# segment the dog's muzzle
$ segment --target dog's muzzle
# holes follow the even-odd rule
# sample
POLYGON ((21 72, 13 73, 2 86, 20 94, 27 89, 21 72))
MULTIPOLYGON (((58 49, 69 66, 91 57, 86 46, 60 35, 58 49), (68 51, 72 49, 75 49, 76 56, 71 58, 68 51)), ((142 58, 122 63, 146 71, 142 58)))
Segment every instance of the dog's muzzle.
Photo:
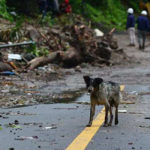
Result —
POLYGON ((88 90, 89 94, 90 93, 95 89, 93 87, 89 87, 88 90))

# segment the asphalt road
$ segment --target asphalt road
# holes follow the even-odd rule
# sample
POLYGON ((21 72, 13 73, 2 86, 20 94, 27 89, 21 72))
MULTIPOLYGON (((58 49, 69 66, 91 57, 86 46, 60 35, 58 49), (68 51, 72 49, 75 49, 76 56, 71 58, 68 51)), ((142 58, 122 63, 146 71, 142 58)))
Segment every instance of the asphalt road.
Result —
MULTIPOLYGON (((89 116, 89 105, 80 104, 72 103, 67 104, 49 104, 9 109, 0 109, 1 121, 1 125, 2 129, 0 132, 0 149, 4 150, 8 150, 13 147, 16 150, 35 150, 39 149, 46 150, 65 150, 72 141, 76 138, 78 134, 84 130, 85 126, 88 122, 89 116), (13 127, 11 123, 15 122, 19 123, 13 127)), ((149 144, 150 128, 150 120, 144 117, 150 117, 150 112, 149 95, 146 95, 150 88, 150 86, 146 86, 136 85, 136 93, 135 90, 135 86, 130 85, 126 85, 126 90, 133 95, 142 92, 146 93, 138 97, 135 104, 125 105, 124 104, 120 105, 119 109, 127 110, 127 113, 119 113, 119 125, 117 126, 113 125, 112 127, 100 127, 100 128, 94 137, 89 143, 86 150, 126 150, 134 149, 139 150, 149 150, 150 148, 149 144)), ((84 101, 84 102, 89 100, 89 96, 86 94, 77 99, 78 102, 84 101)), ((103 106, 97 106, 95 116, 99 113, 103 106)))
MULTIPOLYGON (((0 150, 8 150, 13 147, 15 150, 35 150, 39 149, 46 150, 64 150, 74 139, 85 127, 88 122, 89 116, 89 105, 85 105, 70 103, 72 104, 50 104, 40 105, 25 107, 6 109, 0 109, 1 119, 1 125, 2 129, 0 132, 0 150), (20 122, 14 126, 11 125, 16 122, 20 122)), ((99 106, 99 111, 101 108, 99 106)))

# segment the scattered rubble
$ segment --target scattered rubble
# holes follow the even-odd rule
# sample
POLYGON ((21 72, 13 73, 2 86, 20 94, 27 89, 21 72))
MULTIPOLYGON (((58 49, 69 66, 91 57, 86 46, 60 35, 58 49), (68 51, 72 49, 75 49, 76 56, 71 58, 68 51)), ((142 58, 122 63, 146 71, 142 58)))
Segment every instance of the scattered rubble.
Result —
MULTIPOLYGON (((1 35, 9 34, 7 41, 2 35, 0 40, 4 42, 1 48, 6 49, 3 45, 10 47, 9 51, 7 51, 8 55, 8 61, 10 56, 11 55, 16 56, 15 50, 18 56, 20 52, 20 58, 26 53, 18 50, 17 46, 22 46, 36 43, 36 46, 39 52, 42 53, 42 49, 46 49, 47 56, 36 57, 28 62, 28 59, 24 59, 25 63, 20 65, 22 69, 26 68, 27 70, 31 70, 37 68, 37 67, 46 65, 50 63, 54 63, 60 65, 58 66, 69 68, 77 66, 84 62, 88 63, 97 64, 101 66, 106 65, 113 65, 116 63, 123 62, 123 60, 129 61, 128 57, 124 52, 122 48, 119 48, 117 41, 113 36, 114 28, 108 33, 105 34, 98 29, 92 29, 88 26, 81 20, 71 25, 67 25, 63 26, 57 25, 53 26, 53 28, 37 26, 28 24, 21 25, 23 26, 19 28, 13 36, 14 37, 10 36, 14 31, 10 29, 9 33, 5 32, 1 35), (116 58, 114 58, 113 54, 117 55, 118 62, 116 62, 116 58), (10 54, 10 51, 14 53, 10 54), (9 43, 8 45, 6 41, 9 43)), ((6 51, 5 54, 6 56, 6 51)))

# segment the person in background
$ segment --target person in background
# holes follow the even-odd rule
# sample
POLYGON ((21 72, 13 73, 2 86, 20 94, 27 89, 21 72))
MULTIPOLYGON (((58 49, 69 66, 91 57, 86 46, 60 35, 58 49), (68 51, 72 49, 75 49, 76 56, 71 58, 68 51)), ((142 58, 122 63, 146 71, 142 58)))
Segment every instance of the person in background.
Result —
POLYGON ((60 13, 59 10, 60 12, 59 7, 59 1, 57 0, 47 0, 48 2, 48 11, 52 12, 51 13, 52 17, 53 18, 59 14, 60 13))
POLYGON ((135 19, 133 14, 134 12, 135 11, 131 8, 130 8, 126 11, 128 12, 127 21, 126 28, 128 32, 129 36, 130 42, 129 46, 135 46, 136 44, 135 28, 135 19))
POLYGON ((137 22, 138 36, 138 40, 139 48, 140 50, 144 50, 145 48, 146 33, 148 31, 149 27, 149 21, 147 17, 147 11, 144 10, 140 13, 142 14, 138 17, 137 22))
POLYGON ((60 9, 61 13, 71 13, 72 12, 72 8, 69 2, 69 0, 64 0, 64 2, 60 5, 60 9))
POLYGON ((39 7, 42 14, 42 21, 43 19, 46 15, 48 6, 47 0, 39 0, 39 7))

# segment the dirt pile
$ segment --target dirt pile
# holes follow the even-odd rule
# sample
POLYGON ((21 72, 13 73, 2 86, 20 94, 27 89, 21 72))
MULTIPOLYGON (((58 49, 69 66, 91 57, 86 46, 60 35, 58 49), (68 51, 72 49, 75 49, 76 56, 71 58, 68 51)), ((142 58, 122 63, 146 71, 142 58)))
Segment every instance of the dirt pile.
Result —
POLYGON ((113 38, 113 30, 106 34, 102 37, 97 37, 94 32, 94 30, 83 24, 77 24, 73 25, 67 26, 61 28, 59 27, 54 27, 53 29, 49 29, 44 33, 39 30, 41 29, 35 30, 35 28, 29 31, 30 38, 31 38, 36 41, 39 47, 46 47, 50 51, 49 52, 48 56, 35 58, 35 59, 28 63, 28 67, 29 69, 33 69, 39 66, 44 65, 48 63, 56 63, 63 67, 70 68, 79 65, 84 62, 88 63, 103 65, 114 65, 116 62, 116 58, 112 57, 116 55, 118 60, 120 61, 121 62, 128 59, 127 55, 124 53, 123 49, 120 49, 117 42, 118 41, 113 38))

